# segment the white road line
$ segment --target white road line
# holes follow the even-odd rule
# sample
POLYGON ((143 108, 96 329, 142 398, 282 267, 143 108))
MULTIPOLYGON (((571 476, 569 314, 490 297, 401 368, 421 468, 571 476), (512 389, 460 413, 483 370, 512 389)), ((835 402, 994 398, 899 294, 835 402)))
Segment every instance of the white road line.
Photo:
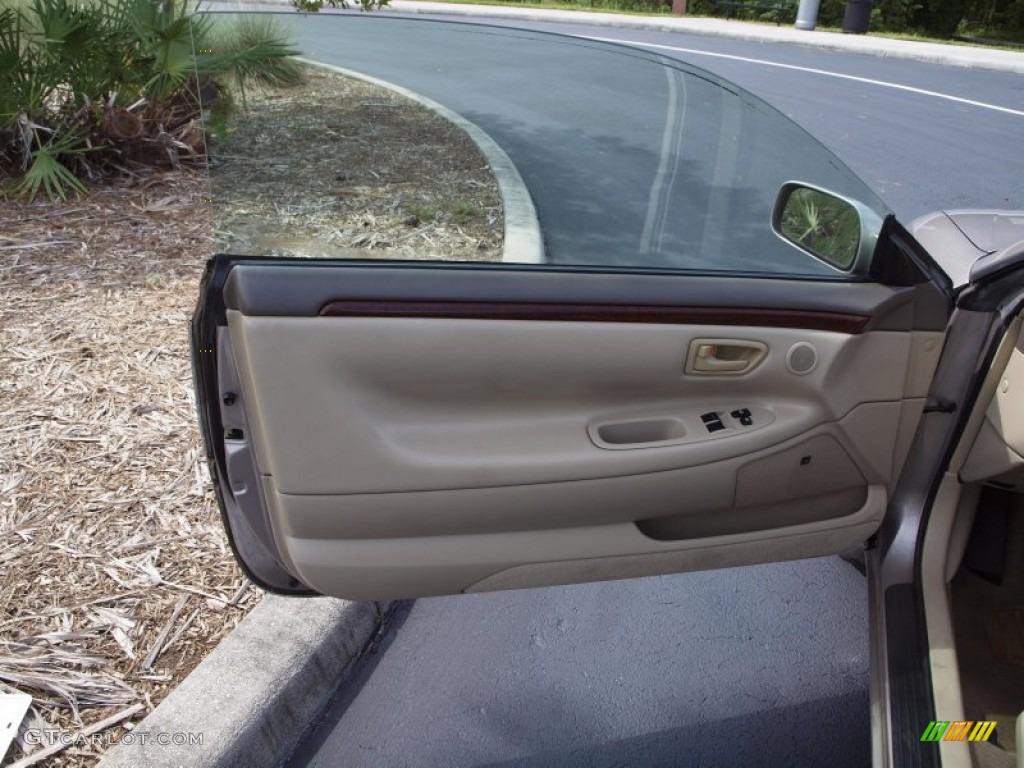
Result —
POLYGON ((650 192, 646 218, 640 240, 639 249, 642 254, 650 254, 654 250, 660 250, 668 211, 668 203, 679 165, 681 139, 685 122, 686 108, 686 94, 685 81, 678 69, 666 66, 664 70, 667 78, 668 92, 668 99, 659 164, 650 192), (682 88, 682 105, 679 104, 679 87, 682 88))
POLYGON ((640 47, 680 52, 694 55, 725 59, 803 72, 852 81, 941 99, 1021 117, 1024 117, 1024 111, 938 92, 890 82, 814 68, 788 64, 761 59, 680 47, 615 38, 588 36, 578 36, 587 39, 604 42, 623 43, 640 47))

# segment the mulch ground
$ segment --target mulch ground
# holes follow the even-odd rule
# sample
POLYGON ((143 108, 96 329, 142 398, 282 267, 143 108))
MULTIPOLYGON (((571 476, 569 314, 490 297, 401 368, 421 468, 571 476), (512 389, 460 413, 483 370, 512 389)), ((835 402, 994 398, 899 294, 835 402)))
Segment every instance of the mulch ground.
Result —
MULTIPOLYGON (((5 201, 0 211, 0 690, 31 693, 34 705, 6 759, 42 754, 24 738, 29 728, 55 728, 76 734, 95 726, 116 738, 121 722, 137 722, 201 661, 261 598, 235 565, 220 522, 197 431, 186 333, 205 259, 217 250, 294 255, 493 260, 500 257, 502 219, 498 193, 484 162, 464 134, 414 104, 363 83, 312 72, 305 91, 258 95, 230 135, 211 147, 212 185, 204 172, 180 171, 93 190, 88 198, 61 203, 5 201)), ((40 761, 53 766, 92 766, 103 747, 82 741, 40 761)))

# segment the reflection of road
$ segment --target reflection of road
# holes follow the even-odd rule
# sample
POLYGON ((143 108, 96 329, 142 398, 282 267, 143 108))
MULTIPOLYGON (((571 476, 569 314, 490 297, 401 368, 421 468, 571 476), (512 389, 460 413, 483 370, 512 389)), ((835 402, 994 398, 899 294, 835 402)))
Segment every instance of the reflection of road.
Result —
POLYGON ((725 38, 576 24, 530 23, 492 19, 487 23, 627 42, 707 69, 749 90, 785 113, 828 146, 891 205, 898 215, 908 221, 923 213, 952 207, 1024 209, 1024 187, 1006 162, 1024 154, 1024 97, 1019 74, 839 52, 808 46, 759 43, 725 38))
POLYGON ((294 25, 301 49, 311 58, 356 69, 412 89, 455 110, 487 131, 511 155, 533 196, 543 228, 549 259, 562 260, 625 248, 636 251, 661 138, 665 77, 659 74, 648 97, 639 97, 632 77, 621 68, 611 67, 605 83, 585 97, 573 82, 594 78, 584 48, 538 44, 522 32, 481 29, 457 37, 447 26, 389 20, 384 24, 359 18, 331 19, 350 28, 340 41, 338 24, 310 24, 305 18, 294 25), (587 115, 574 124, 564 119, 566 112, 587 115))
MULTIPOLYGON (((550 251, 557 262, 587 262, 632 259, 645 251, 644 230, 652 216, 672 217, 662 253, 709 252, 724 231, 734 240, 732 247, 711 259, 732 267, 748 258, 763 267, 766 253, 755 233, 735 233, 722 226, 694 232, 692 221, 722 221, 726 213, 763 225, 770 183, 753 179, 760 155, 787 151, 778 142, 753 143, 749 131, 730 146, 724 126, 738 125, 739 116, 724 114, 735 102, 710 97, 686 113, 681 157, 674 207, 651 210, 647 203, 665 198, 654 182, 663 155, 667 78, 623 54, 614 66, 584 43, 539 45, 512 29, 479 28, 476 47, 458 49, 438 43, 431 58, 403 44, 399 21, 392 21, 387 34, 339 38, 335 26, 314 18, 296 19, 295 30, 306 51, 324 60, 361 69, 419 90, 477 122, 499 141, 517 163, 537 202, 550 251), (722 180, 728 168, 741 168, 748 193, 725 200, 723 183, 699 196, 699 211, 685 209, 694 181, 722 180)), ((653 52, 710 69, 763 97, 822 140, 883 196, 905 220, 942 207, 1024 207, 1020 181, 1007 170, 1007 161, 1024 152, 1023 116, 970 105, 969 100, 1022 111, 1019 76, 805 48, 653 32, 534 23, 535 28, 661 45, 653 52), (936 91, 965 101, 957 102, 926 95, 936 91), (791 68, 765 67, 761 59, 791 68), (821 72, 857 78, 840 80, 821 72)), ((772 261, 786 259, 780 251, 772 251, 772 261)))
POLYGON ((563 30, 582 35, 624 37, 639 44, 652 43, 656 52, 705 67, 754 93, 791 117, 828 146, 881 195, 900 217, 907 221, 926 212, 953 207, 1024 209, 1024 191, 1013 161, 1024 154, 1024 100, 1020 75, 836 52, 790 45, 771 45, 634 30, 614 30, 562 25, 563 30), (762 59, 782 67, 764 66, 762 59))
POLYGON ((664 65, 665 59, 618 46, 508 29, 362 17, 295 20, 294 29, 302 52, 311 58, 353 69, 402 85, 441 103, 481 126, 505 149, 519 169, 536 203, 550 260, 560 263, 619 264, 809 272, 828 271, 771 235, 767 222, 774 197, 781 184, 795 176, 862 198, 871 195, 808 140, 805 134, 768 108, 743 106, 741 97, 705 77, 685 74, 664 65))

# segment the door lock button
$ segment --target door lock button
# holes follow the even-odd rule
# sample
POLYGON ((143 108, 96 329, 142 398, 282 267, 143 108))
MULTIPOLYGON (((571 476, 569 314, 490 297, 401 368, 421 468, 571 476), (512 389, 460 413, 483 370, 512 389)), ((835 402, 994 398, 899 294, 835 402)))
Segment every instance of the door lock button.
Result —
POLYGON ((730 414, 734 419, 737 419, 742 426, 752 426, 753 422, 751 412, 748 408, 742 408, 731 411, 730 414))

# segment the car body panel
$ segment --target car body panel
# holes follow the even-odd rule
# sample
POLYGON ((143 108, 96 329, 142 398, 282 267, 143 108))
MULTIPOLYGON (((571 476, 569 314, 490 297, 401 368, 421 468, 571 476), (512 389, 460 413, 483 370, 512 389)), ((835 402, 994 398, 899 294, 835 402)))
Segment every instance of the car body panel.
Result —
POLYGON ((957 287, 962 287, 1015 264, 1024 256, 1024 211, 998 210, 952 210, 931 213, 916 219, 910 226, 913 235, 940 265, 957 287))

